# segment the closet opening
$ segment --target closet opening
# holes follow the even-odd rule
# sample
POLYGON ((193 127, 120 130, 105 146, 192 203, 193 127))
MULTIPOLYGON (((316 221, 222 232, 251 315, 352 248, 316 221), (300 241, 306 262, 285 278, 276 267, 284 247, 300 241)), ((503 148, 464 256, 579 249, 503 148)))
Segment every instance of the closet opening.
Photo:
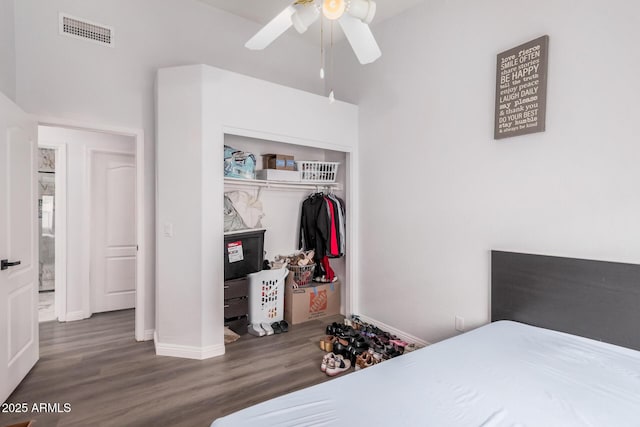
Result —
MULTIPOLYGON (((224 137, 224 144, 227 152, 242 152, 245 156, 253 155, 246 161, 255 163, 255 177, 243 175, 242 169, 235 175, 220 169, 219 174, 224 175, 225 215, 229 206, 241 205, 237 210, 240 217, 247 216, 246 225, 230 231, 225 223, 225 241, 224 245, 225 267, 234 261, 234 254, 228 244, 236 244, 243 232, 263 232, 262 259, 266 262, 275 260, 279 257, 293 254, 301 250, 316 248, 305 247, 301 233, 304 228, 301 222, 303 204, 311 198, 334 198, 342 201, 347 215, 341 219, 347 228, 351 225, 346 220, 349 208, 347 175, 350 167, 348 153, 315 147, 241 136, 227 133, 224 137), (301 181, 295 171, 291 173, 285 169, 274 169, 264 157, 273 154, 282 155, 277 158, 299 162, 288 170, 302 168, 300 161, 321 162, 324 171, 301 181), (334 164, 338 164, 335 176, 330 173, 334 164)), ((337 215, 334 237, 336 245, 343 245, 342 252, 338 246, 333 247, 336 251, 330 258, 324 254, 315 257, 314 282, 308 277, 310 286, 334 282, 331 288, 337 288, 339 295, 339 313, 345 314, 348 306, 347 301, 348 291, 351 285, 349 278, 351 258, 349 251, 348 232, 344 231, 340 237, 337 215), (326 275, 330 269, 331 277, 326 275)), ((244 311, 230 311, 228 305, 237 308, 225 295, 225 325, 242 336, 252 327, 251 305, 249 301, 244 311)), ((221 274, 220 283, 225 283, 225 292, 229 286, 238 285, 221 274)), ((336 202, 334 213, 338 214, 339 208, 336 202)), ((241 280, 234 276, 235 281, 241 280)))

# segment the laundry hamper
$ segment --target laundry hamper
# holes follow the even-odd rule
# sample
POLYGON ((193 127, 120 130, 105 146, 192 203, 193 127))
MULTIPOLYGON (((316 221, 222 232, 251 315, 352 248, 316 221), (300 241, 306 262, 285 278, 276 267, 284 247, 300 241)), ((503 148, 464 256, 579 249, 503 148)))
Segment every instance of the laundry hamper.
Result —
POLYGON ((249 322, 253 324, 266 323, 270 324, 274 322, 283 320, 284 316, 284 303, 285 279, 289 272, 287 268, 280 268, 282 269, 265 270, 247 275, 249 282, 249 322))

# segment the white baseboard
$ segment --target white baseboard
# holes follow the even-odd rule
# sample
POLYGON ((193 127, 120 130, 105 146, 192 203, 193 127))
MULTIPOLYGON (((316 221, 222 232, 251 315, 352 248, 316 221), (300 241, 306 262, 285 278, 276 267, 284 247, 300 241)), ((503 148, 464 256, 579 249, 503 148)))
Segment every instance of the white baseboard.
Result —
POLYGON ((70 312, 66 313, 65 320, 67 322, 69 322, 83 320, 89 317, 85 316, 85 314, 84 310, 80 310, 78 311, 70 312))
POLYGON ((154 340, 155 336, 155 329, 149 329, 144 331, 144 335, 143 340, 146 341, 154 340))
POLYGON ((202 360, 224 355, 225 351, 225 347, 224 344, 205 347, 186 346, 180 345, 159 343, 157 339, 157 334, 154 332, 153 334, 156 352, 156 355, 161 356, 166 356, 202 360))
POLYGON ((361 320, 367 323, 372 324, 383 330, 395 335, 405 341, 409 343, 413 343, 420 347, 425 347, 432 344, 428 342, 384 323, 363 315, 357 315, 361 320))

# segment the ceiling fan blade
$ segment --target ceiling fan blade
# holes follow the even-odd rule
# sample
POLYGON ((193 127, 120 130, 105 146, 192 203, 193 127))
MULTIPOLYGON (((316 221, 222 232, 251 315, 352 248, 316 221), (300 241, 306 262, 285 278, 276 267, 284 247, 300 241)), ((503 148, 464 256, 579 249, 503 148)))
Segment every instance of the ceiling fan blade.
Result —
POLYGON ((380 49, 368 25, 356 18, 346 13, 339 19, 339 23, 343 30, 347 39, 361 64, 366 64, 371 63, 378 59, 382 54, 380 49))
POLYGON ((285 9, 252 37, 245 45, 246 48, 253 50, 261 50, 267 47, 293 25, 291 18, 296 11, 296 9, 292 6, 290 6, 285 9))
POLYGON ((310 25, 311 25, 319 18, 320 14, 319 10, 313 3, 309 4, 300 4, 296 3, 296 12, 291 18, 294 28, 301 34, 305 33, 310 25))

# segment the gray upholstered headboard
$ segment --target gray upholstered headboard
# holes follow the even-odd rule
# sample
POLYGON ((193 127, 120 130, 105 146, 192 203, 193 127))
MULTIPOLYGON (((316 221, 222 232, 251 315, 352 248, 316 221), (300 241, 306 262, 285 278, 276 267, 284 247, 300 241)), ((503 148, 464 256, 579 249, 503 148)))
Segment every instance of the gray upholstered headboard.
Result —
POLYGON ((630 348, 640 350, 640 265, 546 256, 496 251, 491 252, 491 320, 512 320, 549 329, 565 332, 630 348))

